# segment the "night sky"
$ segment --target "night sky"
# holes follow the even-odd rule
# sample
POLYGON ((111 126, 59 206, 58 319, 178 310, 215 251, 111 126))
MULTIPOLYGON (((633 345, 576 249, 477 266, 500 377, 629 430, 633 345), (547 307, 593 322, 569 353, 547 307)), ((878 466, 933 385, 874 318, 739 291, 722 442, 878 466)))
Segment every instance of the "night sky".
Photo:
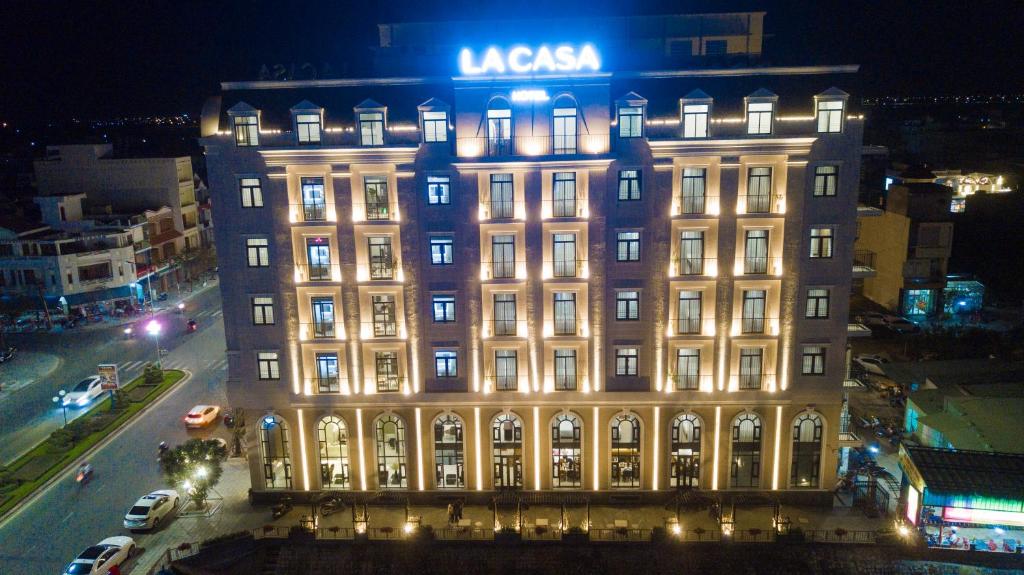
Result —
POLYGON ((1024 46, 1024 6, 1018 1, 865 2, 828 0, 716 2, 574 0, 550 1, 505 0, 498 2, 455 0, 441 2, 370 0, 356 2, 307 0, 294 9, 291 2, 241 1, 91 1, 0 0, 0 119, 26 123, 45 118, 107 118, 125 115, 197 113, 204 98, 217 90, 219 80, 256 78, 261 65, 288 62, 329 63, 335 71, 349 69, 355 76, 376 36, 377 22, 544 16, 625 15, 625 5, 636 6, 634 13, 685 13, 767 10, 767 55, 788 61, 861 64, 866 95, 897 94, 1024 93, 1024 71, 1019 54, 1024 46))

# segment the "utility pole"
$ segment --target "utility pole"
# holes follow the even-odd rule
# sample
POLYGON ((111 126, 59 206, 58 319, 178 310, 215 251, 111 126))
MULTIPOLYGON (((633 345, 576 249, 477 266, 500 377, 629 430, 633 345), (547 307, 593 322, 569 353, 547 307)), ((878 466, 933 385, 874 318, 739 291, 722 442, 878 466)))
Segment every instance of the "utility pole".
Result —
POLYGON ((44 288, 42 280, 41 280, 36 283, 37 290, 43 309, 48 331, 53 327, 52 321, 45 298, 44 292, 44 288))

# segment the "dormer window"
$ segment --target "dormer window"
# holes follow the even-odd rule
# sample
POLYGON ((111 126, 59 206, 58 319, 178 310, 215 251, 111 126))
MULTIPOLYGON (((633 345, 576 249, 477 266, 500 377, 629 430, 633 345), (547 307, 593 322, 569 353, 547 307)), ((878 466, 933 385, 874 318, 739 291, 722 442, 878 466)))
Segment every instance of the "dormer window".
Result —
POLYGON ((384 114, 381 112, 366 112, 358 114, 358 120, 361 146, 383 146, 384 121, 384 114))
POLYGON ((254 114, 248 115, 237 115, 233 117, 234 131, 236 145, 240 147, 250 147, 259 145, 259 125, 258 116, 254 114))
POLYGON ((774 102, 750 102, 747 106, 747 133, 752 135, 771 134, 774 109, 774 102))
POLYGON ((643 108, 639 106, 623 106, 618 109, 619 138, 639 138, 643 137, 643 108))
POLYGON ((830 100, 816 99, 816 107, 817 133, 842 133, 844 108, 844 101, 836 99, 830 100))
POLYGON ((295 119, 296 123, 296 131, 299 144, 319 144, 321 141, 321 135, 322 129, 321 122, 321 118, 319 114, 297 114, 295 119))
POLYGON ((708 129, 710 110, 710 106, 706 104, 689 104, 683 106, 683 138, 706 138, 708 135, 708 129))
POLYGON ((448 115, 446 111, 424 111, 422 116, 423 118, 423 134, 424 142, 428 143, 447 142, 448 124, 448 115))

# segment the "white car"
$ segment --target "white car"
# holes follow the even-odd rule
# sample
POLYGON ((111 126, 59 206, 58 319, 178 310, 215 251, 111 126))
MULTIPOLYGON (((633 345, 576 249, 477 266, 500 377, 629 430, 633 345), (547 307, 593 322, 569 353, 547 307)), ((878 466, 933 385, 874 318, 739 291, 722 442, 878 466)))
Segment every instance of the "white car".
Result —
POLYGON ((97 375, 86 378, 77 383, 63 398, 63 406, 83 407, 87 405, 103 393, 102 383, 104 379, 97 375))
POLYGON ((215 405, 197 405, 191 409, 185 417, 185 423, 187 428, 199 428, 207 426, 216 420, 220 412, 220 407, 215 405))
POLYGON ((871 374, 883 376, 885 375, 883 365, 889 362, 888 360, 878 355, 872 354, 857 355, 852 361, 855 363, 867 372, 871 374))
POLYGON ((179 497, 177 491, 169 490, 158 490, 141 497, 125 515, 123 524, 125 528, 133 531, 152 529, 156 527, 178 507, 179 497))
POLYGON ((105 539, 83 551, 79 556, 65 567, 62 575, 103 575, 109 573, 112 567, 119 566, 125 562, 135 548, 135 542, 131 537, 123 536, 114 536, 105 539))

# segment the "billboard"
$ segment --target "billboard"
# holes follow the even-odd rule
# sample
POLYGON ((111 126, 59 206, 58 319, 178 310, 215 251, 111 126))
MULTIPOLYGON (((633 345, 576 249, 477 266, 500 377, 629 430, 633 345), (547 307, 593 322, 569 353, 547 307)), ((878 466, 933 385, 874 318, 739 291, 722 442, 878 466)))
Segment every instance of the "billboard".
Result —
POLYGON ((119 383, 118 368, 117 364, 99 364, 97 368, 97 372, 100 377, 103 378, 102 389, 107 390, 115 390, 119 388, 119 383))

